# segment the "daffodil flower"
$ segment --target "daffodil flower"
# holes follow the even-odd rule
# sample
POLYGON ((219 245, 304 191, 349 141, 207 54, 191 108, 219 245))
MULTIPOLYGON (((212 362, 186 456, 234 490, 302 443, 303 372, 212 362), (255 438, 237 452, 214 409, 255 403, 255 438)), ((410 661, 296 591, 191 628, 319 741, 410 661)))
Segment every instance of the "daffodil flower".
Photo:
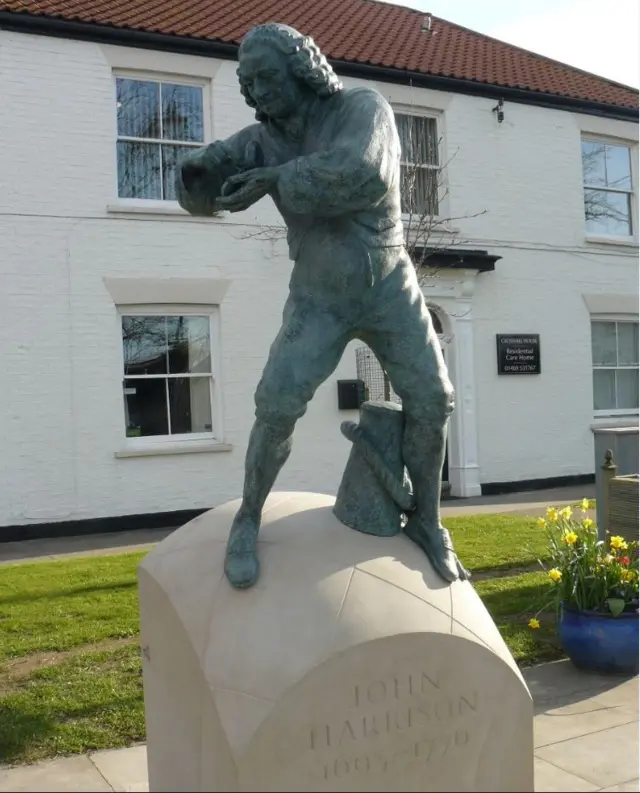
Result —
POLYGON ((546 522, 545 518, 541 517, 540 516, 537 520, 537 524, 539 528, 543 528, 546 527, 546 522))
POLYGON ((610 540, 610 546, 614 549, 626 550, 629 546, 622 536, 612 536, 610 540))
POLYGON ((548 519, 552 522, 556 522, 558 519, 558 512, 556 508, 554 507, 549 507, 546 512, 548 519))
POLYGON ((567 506, 560 511, 560 515, 565 519, 569 520, 573 514, 572 510, 570 506, 567 506))
POLYGON ((562 576, 562 574, 560 570, 556 568, 552 568, 548 573, 549 578, 555 583, 556 583, 561 580, 562 576))
POLYGON ((573 531, 565 531, 562 537, 563 542, 570 545, 575 545, 578 539, 578 535, 573 531))
POLYGON ((581 502, 581 509, 583 513, 588 511, 590 504, 589 500, 585 498, 583 498, 581 502))
POLYGON ((540 627, 540 623, 538 619, 536 618, 531 618, 528 623, 528 627, 533 630, 539 629, 540 627))
POLYGON ((593 520, 589 518, 586 518, 582 520, 582 526, 586 529, 588 529, 592 527, 594 522, 593 521, 593 520))

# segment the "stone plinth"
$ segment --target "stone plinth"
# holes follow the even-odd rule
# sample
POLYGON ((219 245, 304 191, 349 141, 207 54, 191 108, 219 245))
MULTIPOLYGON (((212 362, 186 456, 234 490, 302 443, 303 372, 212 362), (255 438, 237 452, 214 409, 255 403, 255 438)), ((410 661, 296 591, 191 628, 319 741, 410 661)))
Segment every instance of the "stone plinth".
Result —
POLYGON ((427 557, 406 536, 375 537, 348 529, 333 516, 334 497, 307 493, 273 493, 267 502, 260 537, 262 575, 257 585, 246 591, 232 590, 222 573, 226 539, 238 502, 228 503, 193 520, 164 540, 144 559, 139 569, 141 623, 150 791, 533 791, 533 706, 525 683, 486 609, 468 582, 445 583, 433 572, 427 557))

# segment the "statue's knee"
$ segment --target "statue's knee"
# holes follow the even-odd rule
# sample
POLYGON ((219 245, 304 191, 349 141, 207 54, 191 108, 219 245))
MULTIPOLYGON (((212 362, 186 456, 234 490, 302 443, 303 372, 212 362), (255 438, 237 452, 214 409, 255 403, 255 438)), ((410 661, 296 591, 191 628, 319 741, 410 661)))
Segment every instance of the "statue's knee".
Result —
POLYGON ((454 409, 455 403, 455 393, 452 385, 448 380, 433 383, 432 387, 410 400, 403 400, 406 412, 416 420, 432 424, 444 424, 454 409))
POLYGON ((261 383, 256 391, 255 398, 256 409, 255 414, 257 419, 271 428, 276 434, 286 434, 294 428, 296 421, 306 412, 306 403, 292 398, 282 393, 282 389, 279 389, 280 393, 261 383))

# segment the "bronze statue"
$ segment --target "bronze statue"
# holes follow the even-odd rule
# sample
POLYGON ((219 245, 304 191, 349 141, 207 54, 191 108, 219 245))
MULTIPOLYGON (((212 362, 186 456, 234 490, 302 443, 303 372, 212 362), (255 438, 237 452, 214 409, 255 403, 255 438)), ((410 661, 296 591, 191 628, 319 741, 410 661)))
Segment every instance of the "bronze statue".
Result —
POLYGON ((264 24, 249 30, 240 47, 238 73, 242 92, 259 122, 187 156, 179 169, 177 189, 180 204, 192 214, 209 215, 219 210, 242 211, 269 194, 286 222, 290 255, 294 265, 281 330, 272 345, 266 367, 255 392, 256 418, 249 440, 242 504, 230 531, 225 568, 230 583, 236 587, 250 587, 260 576, 256 545, 263 505, 291 449, 294 427, 317 389, 334 371, 348 342, 356 337, 369 345, 379 359, 403 405, 405 419, 401 453, 413 484, 414 506, 404 530, 427 553, 438 573, 449 582, 467 575, 454 553, 448 532, 440 524, 439 504, 447 420, 454 406, 453 390, 413 265, 405 249, 400 200, 400 144, 392 109, 382 95, 370 88, 345 89, 313 40, 281 24, 264 24))

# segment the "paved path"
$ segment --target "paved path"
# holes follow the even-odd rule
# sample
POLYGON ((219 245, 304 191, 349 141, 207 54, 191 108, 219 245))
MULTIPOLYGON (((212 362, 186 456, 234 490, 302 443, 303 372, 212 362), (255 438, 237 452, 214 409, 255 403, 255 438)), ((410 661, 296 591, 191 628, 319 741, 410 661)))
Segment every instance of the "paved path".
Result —
MULTIPOLYGON (((77 555, 96 555, 148 549, 172 532, 172 528, 141 530, 30 540, 20 542, 0 543, 0 564, 30 560, 54 559, 77 555)), ((442 517, 477 514, 508 513, 536 516, 543 514, 549 505, 559 506, 579 502, 583 497, 595 498, 595 485, 577 487, 561 488, 497 496, 486 496, 468 499, 453 499, 442 501, 442 517)))
MULTIPOLYGON (((539 793, 568 791, 638 791, 638 678, 627 680, 580 673, 567 661, 559 661, 527 669, 524 673, 535 703, 534 739, 535 751, 535 790, 539 793)), ((145 745, 126 749, 96 752, 85 756, 62 758, 29 766, 11 768, 0 766, 0 793, 29 793, 127 791, 148 791, 145 745)))

